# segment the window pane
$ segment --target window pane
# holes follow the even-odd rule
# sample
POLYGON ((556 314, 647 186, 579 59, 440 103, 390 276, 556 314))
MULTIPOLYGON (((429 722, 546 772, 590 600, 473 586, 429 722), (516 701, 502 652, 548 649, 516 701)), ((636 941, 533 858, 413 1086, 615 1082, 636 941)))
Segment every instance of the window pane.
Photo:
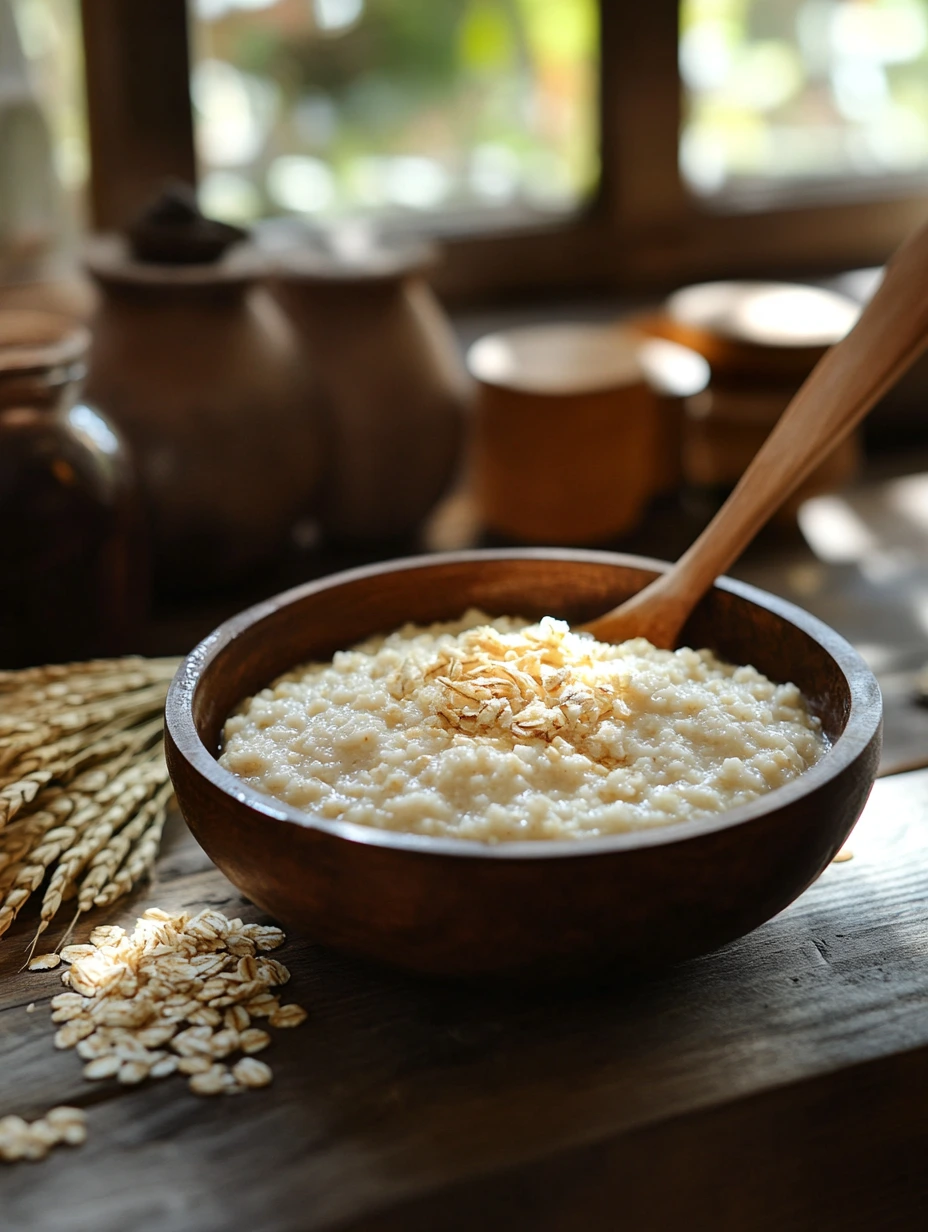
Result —
POLYGON ((685 102, 679 161, 684 178, 694 192, 710 196, 748 181, 769 185, 860 184, 928 173, 928 0, 682 0, 679 55, 685 102))
POLYGON ((573 210, 594 190, 598 172, 598 4, 594 0, 309 0, 193 0, 195 59, 192 84, 203 207, 233 221, 287 213, 322 219, 353 214, 498 220, 573 210))
POLYGON ((49 226, 48 242, 54 243, 53 234, 66 241, 74 239, 84 214, 89 161, 84 93, 83 58, 79 0, 12 0, 11 10, 14 26, 7 34, 8 45, 0 48, 1 104, 13 105, 30 95, 42 114, 28 140, 27 161, 13 166, 11 193, 21 192, 39 226, 49 226))

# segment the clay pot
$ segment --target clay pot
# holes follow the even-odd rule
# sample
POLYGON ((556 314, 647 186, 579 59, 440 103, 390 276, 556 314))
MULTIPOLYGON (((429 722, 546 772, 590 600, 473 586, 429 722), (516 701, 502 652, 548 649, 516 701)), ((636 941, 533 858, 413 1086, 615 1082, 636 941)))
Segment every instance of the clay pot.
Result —
POLYGON ((321 521, 328 536, 335 540, 374 541, 405 535, 416 530, 445 490, 454 473, 461 444, 470 386, 450 326, 423 275, 433 256, 431 249, 419 246, 402 249, 372 249, 353 259, 309 248, 289 253, 278 265, 273 287, 293 322, 324 389, 329 410, 326 477, 321 497, 321 521))
POLYGON ((109 236, 92 244, 86 263, 100 290, 100 304, 94 323, 87 391, 122 428, 133 447, 151 520, 157 578, 161 585, 197 588, 233 579, 275 552, 296 519, 309 508, 320 469, 316 393, 289 322, 261 282, 264 262, 249 245, 238 246, 216 263, 157 265, 129 259, 123 240, 109 236))

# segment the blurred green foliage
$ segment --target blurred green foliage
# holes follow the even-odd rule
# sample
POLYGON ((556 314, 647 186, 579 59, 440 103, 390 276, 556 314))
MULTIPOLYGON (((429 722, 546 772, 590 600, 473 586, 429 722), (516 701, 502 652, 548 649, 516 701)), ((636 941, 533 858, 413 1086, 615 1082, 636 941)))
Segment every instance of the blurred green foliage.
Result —
MULTIPOLYGON (((216 4, 195 25, 195 92, 201 119, 201 157, 221 190, 238 184, 252 193, 240 213, 297 212, 343 213, 391 207, 391 188, 370 188, 380 159, 393 157, 431 160, 434 209, 527 201, 542 208, 573 208, 594 190, 598 174, 598 0, 355 0, 341 10, 358 15, 338 28, 325 28, 325 5, 313 0, 278 0, 262 8, 216 4), (283 206, 272 188, 283 173, 296 185, 300 166, 292 161, 267 179, 275 158, 319 159, 320 166, 302 166, 308 182, 330 173, 332 192, 319 191, 302 212, 295 204, 299 191, 283 206), (237 161, 232 142, 222 140, 222 124, 241 123, 240 115, 251 111, 261 128, 257 151, 243 140, 237 161), (238 73, 243 98, 248 94, 264 102, 237 103, 233 97, 238 73), (223 65, 224 77, 208 70, 223 65)), ((416 173, 416 164, 380 169, 401 199, 402 175, 416 173)), ((405 195, 429 196, 421 184, 405 195)))

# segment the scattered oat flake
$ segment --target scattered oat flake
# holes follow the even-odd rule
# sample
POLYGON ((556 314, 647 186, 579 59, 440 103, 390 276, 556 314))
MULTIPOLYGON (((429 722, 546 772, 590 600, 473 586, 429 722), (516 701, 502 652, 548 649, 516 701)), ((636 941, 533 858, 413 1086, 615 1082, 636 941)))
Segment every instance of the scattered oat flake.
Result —
POLYGON ((272 926, 249 925, 241 929, 245 936, 251 939, 260 950, 267 951, 278 948, 285 941, 285 935, 282 930, 272 926))
POLYGON ((234 1065, 231 1072, 234 1078, 242 1087, 257 1088, 269 1085, 273 1079, 273 1073, 269 1066, 265 1063, 252 1057, 245 1057, 234 1065))
POLYGON ((81 1145, 86 1139, 86 1115, 82 1109, 69 1106, 59 1106, 50 1110, 46 1115, 45 1120, 54 1127, 60 1136, 60 1140, 68 1145, 81 1145))
POLYGON ((90 938, 90 942, 92 946, 101 947, 107 945, 117 945, 126 935, 125 930, 120 927, 114 926, 98 926, 91 931, 90 938))
POLYGON ((75 1146, 80 1145, 86 1140, 86 1117, 82 1109, 60 1106, 50 1110, 44 1117, 30 1123, 15 1115, 0 1117, 0 1161, 12 1163, 24 1160, 35 1161, 45 1158, 51 1149, 60 1144, 75 1146))
POLYGON ((37 955, 30 959, 28 966, 28 971, 43 971, 55 969, 60 965, 62 960, 60 955, 56 953, 47 953, 45 954, 37 955))
POLYGON ((75 1007, 79 1009, 83 1008, 85 1003, 83 998, 78 994, 74 993, 61 993, 52 998, 50 1004, 53 1010, 62 1009, 68 1007, 75 1007))
POLYGON ((72 1048, 83 1039, 92 1034, 95 1029, 95 1025, 91 1019, 85 1017, 75 1019, 61 1027, 55 1035, 54 1042, 56 1048, 63 1050, 72 1048))
POLYGON ((167 1055, 155 1062, 150 1071, 149 1076, 153 1079, 161 1079, 167 1077, 178 1069, 178 1058, 167 1055))
POLYGON ((92 958, 96 953, 96 947, 92 945, 79 945, 78 944, 65 946, 60 953, 60 957, 63 962, 70 964, 84 958, 92 958))
POLYGON ((159 908, 148 908, 143 914, 142 918, 157 920, 169 923, 173 922, 174 918, 171 914, 159 908))
MULTIPOLYGON (((88 943, 66 945, 59 954, 35 956, 29 965, 31 970, 48 970, 64 962, 61 978, 66 990, 51 999, 52 1021, 60 1025, 53 1039, 57 1049, 74 1049, 84 1063, 83 1074, 88 1081, 114 1079, 127 1085, 183 1073, 192 1092, 199 1095, 234 1095, 269 1085, 273 1078, 270 1067, 252 1056, 272 1043, 269 1032, 252 1025, 252 1018, 266 1018, 270 1027, 297 1027, 308 1015, 298 1004, 282 1005, 270 990, 288 982, 291 974, 283 963, 254 954, 279 948, 286 938, 282 930, 270 925, 246 925, 210 908, 195 915, 152 908, 145 912, 131 933, 118 926, 96 926, 88 943)), ((62 1107, 31 1124, 16 1116, 0 1118, 0 1161, 41 1160, 59 1142, 77 1146, 86 1139, 86 1122, 82 1110, 62 1107)))
POLYGON ((226 1066, 221 1064, 213 1064, 205 1072, 195 1074, 189 1078, 189 1089, 194 1093, 200 1095, 215 1095, 222 1094, 224 1089, 229 1072, 226 1066))
POLYGON ((290 972, 282 963, 274 959, 263 959, 257 965, 260 976, 272 985, 284 985, 290 980, 290 972))
POLYGON ((253 1017, 268 1017, 278 1009, 280 1002, 270 994, 266 993, 246 1001, 244 1007, 249 1014, 253 1017))
POLYGON ((202 1054, 177 1058, 175 1067, 178 1072, 187 1075, 193 1075, 207 1072, 212 1068, 214 1063, 211 1056, 202 1054))
POLYGON ((83 1076, 89 1080, 101 1080, 114 1077, 118 1072, 122 1064, 121 1060, 115 1053, 110 1053, 89 1061, 84 1067, 83 1076))
POLYGON ((239 1042, 241 1051, 247 1055, 253 1054, 262 1050, 271 1043, 271 1037, 266 1031, 256 1028, 251 1028, 239 1034, 239 1042))
POLYGON ((145 1080, 148 1076, 150 1067, 142 1061, 129 1060, 122 1063, 117 1076, 120 1083, 133 1085, 145 1080))
POLYGON ((285 1028, 295 1027, 301 1024, 307 1017, 307 1011, 297 1004, 289 1004, 280 1007, 270 1015, 268 1021, 272 1027, 285 1028))
POLYGON ((106 1054, 112 1050, 112 1044, 103 1034, 98 1032, 80 1041, 75 1048, 77 1053, 83 1060, 91 1060, 106 1054))
POLYGON ((241 1050, 240 1033, 232 1028, 226 1028, 215 1033, 210 1042, 211 1052, 216 1058, 221 1059, 241 1050))
POLYGON ((235 1029, 241 1033, 246 1031, 250 1025, 250 1015, 243 1005, 234 1005, 225 1011, 223 1018, 223 1023, 226 1028, 235 1029))
POLYGON ((846 862, 854 858, 853 852, 847 848, 842 848, 833 859, 832 863, 841 863, 846 862))

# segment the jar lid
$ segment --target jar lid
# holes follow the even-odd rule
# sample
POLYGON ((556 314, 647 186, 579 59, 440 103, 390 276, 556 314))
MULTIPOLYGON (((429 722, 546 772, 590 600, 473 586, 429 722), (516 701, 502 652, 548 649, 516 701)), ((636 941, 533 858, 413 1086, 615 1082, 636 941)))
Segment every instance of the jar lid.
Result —
POLYGON ((556 396, 588 393, 643 383, 645 379, 637 335, 619 325, 591 323, 560 323, 523 326, 483 336, 468 349, 466 360, 471 375, 482 383, 526 393, 556 396))
POLYGON ((840 341, 854 325, 861 307, 845 294, 810 285, 770 282, 723 281, 690 285, 668 297, 662 314, 650 321, 655 332, 687 345, 702 354, 715 370, 748 377, 803 379, 828 347, 840 341))
POLYGON ((88 330, 67 317, 41 311, 23 309, 19 310, 0 310, 0 376, 46 371, 53 368, 70 368, 84 360, 91 339, 88 330))
POLYGON ((130 224, 125 233, 133 259, 140 262, 167 265, 207 264, 218 261, 230 248, 248 239, 248 233, 244 229, 207 217, 200 211, 194 186, 178 180, 172 180, 163 185, 162 189, 130 224))
POLYGON ((134 258, 127 240, 119 234, 101 234, 86 241, 83 253, 84 266, 100 283, 114 285, 186 289, 241 285, 255 281, 267 272, 267 261, 254 244, 242 241, 229 249, 218 259, 210 262, 169 264, 143 261, 134 258))

